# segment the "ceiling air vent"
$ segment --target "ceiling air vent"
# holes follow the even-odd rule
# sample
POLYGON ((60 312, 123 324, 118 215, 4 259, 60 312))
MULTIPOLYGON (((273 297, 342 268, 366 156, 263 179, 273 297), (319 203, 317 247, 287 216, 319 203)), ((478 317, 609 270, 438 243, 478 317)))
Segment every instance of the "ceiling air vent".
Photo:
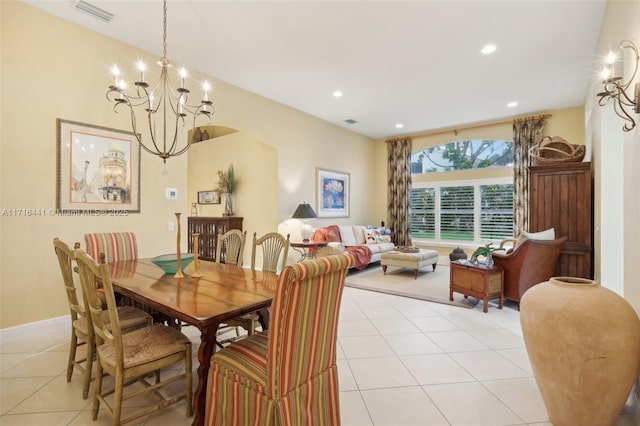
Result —
POLYGON ((352 119, 348 119, 344 120, 346 123, 351 124, 356 124, 357 122, 356 120, 352 119))
POLYGON ((79 10, 92 16, 106 23, 110 22, 113 18, 114 14, 99 8, 83 0, 78 0, 80 1, 75 2, 75 7, 79 10))

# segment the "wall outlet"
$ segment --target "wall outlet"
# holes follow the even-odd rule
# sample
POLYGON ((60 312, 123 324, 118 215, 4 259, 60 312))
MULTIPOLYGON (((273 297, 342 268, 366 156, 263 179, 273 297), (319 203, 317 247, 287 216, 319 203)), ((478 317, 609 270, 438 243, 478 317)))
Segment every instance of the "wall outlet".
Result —
POLYGON ((174 232, 175 230, 175 223, 171 221, 168 224, 168 231, 170 232, 174 232))

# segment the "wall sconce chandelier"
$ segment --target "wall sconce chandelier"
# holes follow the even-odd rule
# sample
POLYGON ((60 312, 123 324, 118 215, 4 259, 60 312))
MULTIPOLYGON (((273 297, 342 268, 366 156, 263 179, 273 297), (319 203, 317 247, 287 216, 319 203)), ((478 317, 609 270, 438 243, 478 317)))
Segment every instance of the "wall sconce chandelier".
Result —
POLYGON ((627 90, 631 85, 634 80, 639 64, 640 58, 638 50, 634 43, 628 40, 623 40, 620 44, 621 53, 625 49, 629 49, 633 52, 635 61, 632 74, 628 81, 624 82, 622 77, 616 76, 614 65, 617 59, 617 55, 614 52, 610 51, 606 59, 605 65, 602 71, 603 85, 604 91, 596 94, 600 98, 598 102, 600 106, 604 106, 611 98, 614 103, 614 110, 618 116, 626 120, 623 129, 626 133, 635 127, 636 123, 631 113, 640 113, 640 107, 639 103, 640 93, 640 83, 636 83, 630 95, 627 90), (625 108, 631 107, 631 112, 625 108))
POLYGON ((165 163, 167 159, 185 153, 192 145, 189 137, 183 146, 178 141, 178 128, 180 123, 184 126, 187 115, 193 116, 193 128, 195 128, 197 118, 203 116, 209 117, 215 112, 212 103, 208 98, 208 91, 212 88, 206 80, 202 87, 204 92, 202 101, 197 105, 188 105, 188 98, 189 91, 185 86, 187 72, 183 67, 179 71, 181 82, 180 87, 175 89, 170 86, 169 70, 172 66, 167 58, 167 1, 163 0, 163 56, 157 64, 161 66, 160 81, 151 89, 144 76, 146 65, 141 60, 137 64, 137 68, 140 74, 140 80, 134 82, 135 88, 131 93, 126 92, 127 86, 125 80, 120 77, 120 70, 116 64, 111 69, 114 79, 114 84, 109 86, 106 96, 108 100, 114 102, 114 110, 117 114, 119 106, 126 105, 130 112, 132 129, 139 143, 144 150, 163 159, 165 163), (137 130, 136 111, 141 113, 143 109, 148 123, 152 145, 143 143, 142 138, 137 130), (173 126, 169 126, 169 122, 173 122, 173 126))

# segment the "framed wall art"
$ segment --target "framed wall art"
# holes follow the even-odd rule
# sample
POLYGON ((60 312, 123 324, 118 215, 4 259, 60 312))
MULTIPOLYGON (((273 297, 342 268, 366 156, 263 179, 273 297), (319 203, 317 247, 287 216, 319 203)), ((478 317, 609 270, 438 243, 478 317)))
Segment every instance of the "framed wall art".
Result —
POLYGON ((209 191, 198 191, 197 196, 198 204, 221 204, 220 192, 213 190, 209 191))
POLYGON ((57 192, 56 208, 65 211, 93 211, 105 214, 111 212, 115 214, 120 213, 140 212, 140 146, 134 133, 60 119, 57 119, 57 176, 56 180, 57 192))
POLYGON ((341 172, 316 168, 316 199, 317 213, 318 217, 349 217, 350 187, 349 174, 341 172))

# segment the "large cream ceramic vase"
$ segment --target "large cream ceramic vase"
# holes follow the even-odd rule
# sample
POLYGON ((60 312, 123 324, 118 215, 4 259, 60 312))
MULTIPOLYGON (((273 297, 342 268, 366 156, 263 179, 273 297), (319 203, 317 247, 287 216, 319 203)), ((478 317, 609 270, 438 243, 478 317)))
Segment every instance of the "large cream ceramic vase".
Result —
POLYGON ((594 281, 570 277, 555 277, 530 289, 522 297, 520 305, 520 316, 524 339, 535 377, 550 419, 554 426, 576 425, 585 426, 591 425, 595 426, 612 425, 623 407, 638 373, 640 362, 640 321, 636 313, 626 300, 594 281))

